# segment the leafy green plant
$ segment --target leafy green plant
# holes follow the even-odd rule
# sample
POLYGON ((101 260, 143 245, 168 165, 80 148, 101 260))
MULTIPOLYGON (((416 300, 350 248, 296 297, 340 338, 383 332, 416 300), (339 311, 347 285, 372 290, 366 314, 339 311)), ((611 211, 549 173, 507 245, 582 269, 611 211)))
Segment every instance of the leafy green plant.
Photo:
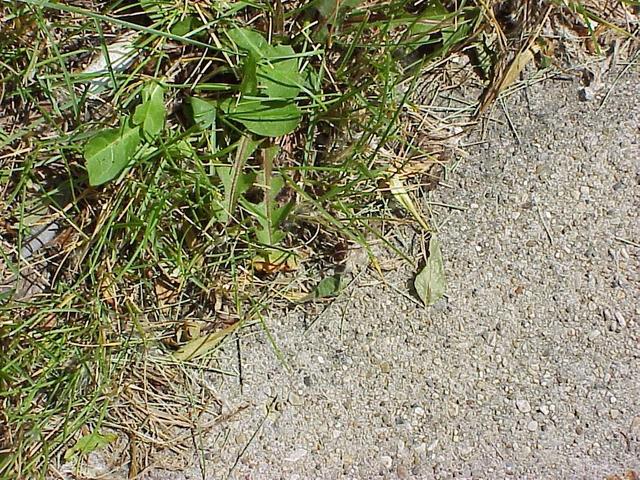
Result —
POLYGON ((136 107, 132 120, 134 125, 139 126, 147 139, 154 140, 161 132, 164 126, 166 115, 166 111, 164 97, 164 89, 159 83, 151 82, 144 87, 142 94, 142 103, 136 107))
POLYGON ((130 162, 137 152, 142 138, 150 142, 160 135, 164 126, 166 111, 164 100, 164 88, 157 83, 151 82, 144 87, 142 94, 142 103, 136 107, 132 118, 124 117, 120 129, 108 129, 94 135, 87 143, 84 150, 84 154, 90 185, 99 186, 117 177, 130 162))
POLYGON ((119 128, 106 130, 97 134, 86 144, 84 153, 90 184, 96 186, 106 183, 116 177, 126 166, 137 151, 140 141, 140 128, 128 126, 128 120, 126 117, 124 124, 119 128))
POLYGON ((270 45, 262 35, 252 30, 236 27, 228 32, 229 37, 237 48, 245 55, 242 71, 242 78, 240 86, 241 98, 229 98, 219 103, 219 107, 224 116, 231 121, 240 123, 251 132, 266 137, 276 137, 288 134, 295 130, 301 122, 301 112, 296 104, 295 99, 302 89, 303 79, 294 50, 290 45, 270 45))

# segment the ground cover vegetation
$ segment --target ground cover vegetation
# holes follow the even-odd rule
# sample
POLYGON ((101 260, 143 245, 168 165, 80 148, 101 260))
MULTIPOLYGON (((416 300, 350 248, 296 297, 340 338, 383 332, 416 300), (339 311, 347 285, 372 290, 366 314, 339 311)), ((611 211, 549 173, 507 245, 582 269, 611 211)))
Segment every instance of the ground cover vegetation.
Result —
POLYGON ((205 433, 201 418, 215 419, 219 413, 202 375, 215 370, 212 352, 242 328, 257 328, 270 338, 265 311, 338 296, 346 281, 342 271, 351 250, 364 250, 374 271, 378 268, 371 242, 385 245, 417 268, 414 294, 427 306, 445 293, 441 254, 432 225, 419 200, 445 175, 453 139, 513 84, 528 63, 542 68, 556 61, 558 44, 541 33, 551 21, 568 25, 585 47, 596 53, 607 48, 606 31, 634 40, 635 31, 620 18, 638 8, 637 2, 502 1, 484 0, 371 1, 349 0, 282 1, 118 0, 59 2, 40 0, 3 0, 0 6, 0 343, 0 478, 32 478, 125 436, 132 478, 149 466, 152 449, 181 449, 181 443, 192 441, 194 425, 205 433), (423 107, 445 98, 466 82, 485 87, 477 102, 457 107, 457 117, 429 116, 423 107), (414 224, 427 241, 422 260, 414 260, 387 240, 387 231, 398 225, 414 224), (192 432, 177 439, 174 427, 192 432))

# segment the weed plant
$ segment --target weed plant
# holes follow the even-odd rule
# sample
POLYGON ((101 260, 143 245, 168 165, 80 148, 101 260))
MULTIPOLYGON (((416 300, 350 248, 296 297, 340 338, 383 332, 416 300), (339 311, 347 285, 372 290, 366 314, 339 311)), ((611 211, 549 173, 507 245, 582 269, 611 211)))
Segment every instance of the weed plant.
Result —
MULTIPOLYGON (((403 159, 383 152, 413 151, 427 155, 401 122, 416 111, 414 92, 455 52, 484 52, 479 66, 488 74, 507 52, 493 49, 483 36, 497 25, 492 1, 449 1, 218 1, 134 0, 66 2, 39 0, 2 0, 0 46, 0 277, 6 280, 0 292, 0 478, 28 478, 43 474, 51 463, 78 458, 114 439, 102 426, 117 430, 124 385, 131 391, 149 388, 150 378, 140 376, 140 364, 162 369, 155 383, 176 391, 167 404, 182 396, 175 384, 200 388, 186 370, 201 367, 226 334, 253 323, 266 329, 265 309, 338 293, 340 266, 354 245, 369 251, 369 239, 385 240, 385 226, 397 220, 397 210, 389 200, 399 189, 390 178, 404 167, 403 159), (53 239, 42 240, 43 232, 54 232, 53 239)), ((129 429, 144 429, 144 417, 129 429)))

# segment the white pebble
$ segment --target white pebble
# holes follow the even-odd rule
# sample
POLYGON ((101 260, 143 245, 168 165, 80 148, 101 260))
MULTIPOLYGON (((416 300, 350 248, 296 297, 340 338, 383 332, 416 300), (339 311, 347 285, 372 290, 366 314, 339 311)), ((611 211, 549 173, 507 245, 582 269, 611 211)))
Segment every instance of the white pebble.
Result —
POLYGON ((289 462, 296 462, 300 460, 305 457, 308 453, 306 449, 302 448, 297 448, 299 449, 294 450, 285 460, 289 462))
POLYGON ((523 399, 517 399, 515 403, 518 410, 522 412, 523 413, 528 413, 531 411, 531 407, 529 402, 527 400, 523 399))
POLYGON ((393 460, 390 456, 386 455, 382 455, 380 458, 381 463, 387 468, 391 468, 393 464, 393 460))

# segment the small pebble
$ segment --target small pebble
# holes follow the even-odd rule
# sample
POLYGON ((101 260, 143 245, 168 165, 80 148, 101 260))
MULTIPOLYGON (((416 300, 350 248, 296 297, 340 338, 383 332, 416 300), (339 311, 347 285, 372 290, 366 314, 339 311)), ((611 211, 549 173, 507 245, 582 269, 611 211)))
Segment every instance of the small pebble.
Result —
POLYGON ((532 432, 533 432, 537 431, 538 427, 538 425, 537 421, 533 420, 527 424, 527 429, 532 432))
POLYGON ((380 458, 380 460, 383 466, 384 466, 387 468, 391 468, 393 463, 393 459, 390 456, 386 455, 382 455, 380 458))
POLYGON ((306 449, 302 448, 298 448, 292 452, 291 453, 285 460, 289 462, 296 462, 300 460, 305 457, 308 453, 306 449))
POLYGON ((621 312, 617 311, 616 311, 614 315, 617 321, 621 328, 625 328, 626 326, 626 321, 621 312))
POLYGON ((381 372, 386 374, 389 373, 391 371, 391 367, 389 363, 389 362, 384 361, 380 363, 380 370, 383 371, 381 372))
POLYGON ((406 467, 402 465, 398 465, 396 473, 399 479, 405 479, 409 477, 409 473, 406 467))
POLYGON ((247 435, 243 433, 239 433, 235 438, 236 444, 241 445, 245 445, 248 441, 249 439, 247 435))
POLYGON ((517 409, 523 413, 528 413, 532 410, 530 404, 527 400, 523 399, 519 399, 515 401, 517 409))
POLYGON ((294 392, 290 392, 288 396, 288 400, 291 405, 296 406, 302 406, 304 403, 304 399, 295 393, 294 392))
POLYGON ((592 330, 588 335, 588 339, 592 341, 596 339, 602 333, 598 330, 592 330))
POLYGON ((515 471, 515 467, 513 463, 509 462, 508 461, 505 465, 505 473, 508 475, 514 475, 515 471))

